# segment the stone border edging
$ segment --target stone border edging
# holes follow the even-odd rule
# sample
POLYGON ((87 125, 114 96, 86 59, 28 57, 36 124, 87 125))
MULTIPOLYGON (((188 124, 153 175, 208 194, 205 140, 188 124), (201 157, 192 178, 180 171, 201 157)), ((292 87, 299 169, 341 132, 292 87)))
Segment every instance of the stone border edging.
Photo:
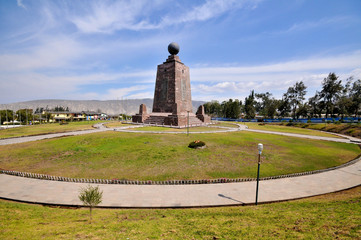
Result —
MULTIPOLYGON (((256 178, 237 178, 233 179, 227 178, 209 179, 195 180, 178 180, 156 181, 147 180, 147 181, 132 180, 106 179, 94 179, 76 178, 62 177, 49 175, 24 172, 8 170, 4 170, 0 169, 0 174, 4 174, 22 177, 39 179, 42 180, 58 181, 69 182, 86 183, 107 184, 139 185, 178 185, 201 184, 209 184, 224 183, 241 182, 256 181, 256 178)), ((299 176, 310 175, 325 172, 342 168, 353 164, 361 160, 360 154, 357 158, 341 165, 325 169, 309 171, 305 172, 282 175, 267 177, 260 178, 261 181, 266 180, 295 177, 299 176)))

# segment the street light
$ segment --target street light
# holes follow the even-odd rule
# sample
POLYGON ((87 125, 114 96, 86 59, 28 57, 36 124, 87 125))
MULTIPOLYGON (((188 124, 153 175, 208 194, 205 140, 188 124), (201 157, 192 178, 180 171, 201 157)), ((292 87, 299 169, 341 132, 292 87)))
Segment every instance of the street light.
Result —
POLYGON ((260 165, 261 161, 261 155, 263 148, 263 144, 259 143, 258 146, 258 152, 259 150, 258 159, 258 164, 257 179, 256 194, 256 201, 255 203, 257 206, 258 202, 258 196, 259 180, 260 165))

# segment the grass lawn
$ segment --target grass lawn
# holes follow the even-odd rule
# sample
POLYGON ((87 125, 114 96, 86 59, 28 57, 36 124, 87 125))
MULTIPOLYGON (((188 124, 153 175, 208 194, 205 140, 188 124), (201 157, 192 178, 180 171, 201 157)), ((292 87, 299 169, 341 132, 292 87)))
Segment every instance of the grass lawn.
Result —
POLYGON ((91 225, 88 221, 89 210, 84 208, 76 209, 68 209, 26 204, 0 200, 0 238, 5 240, 10 239, 253 239, 360 239, 361 233, 361 187, 349 190, 296 201, 267 204, 255 206, 229 207, 190 209, 94 209, 93 214, 93 221, 91 225))
POLYGON ((297 127, 301 127, 325 131, 338 133, 347 135, 359 138, 361 138, 361 124, 348 124, 350 123, 335 124, 331 123, 331 124, 298 124, 294 125, 297 127))
MULTIPOLYGON (((267 123, 263 125, 263 124, 258 123, 249 122, 245 123, 241 123, 246 125, 250 128, 248 129, 253 129, 269 131, 281 132, 290 133, 300 134, 317 136, 326 137, 341 138, 341 137, 331 134, 325 132, 315 131, 312 129, 307 129, 295 127, 287 126, 276 124, 271 124, 267 123)), ((320 129, 316 129, 314 130, 318 130, 320 129)))
POLYGON ((101 121, 82 121, 80 122, 71 122, 68 124, 61 125, 58 123, 53 123, 34 125, 20 127, 16 128, 4 129, 0 130, 0 139, 3 138, 17 137, 26 136, 46 134, 52 133, 56 133, 74 131, 90 129, 93 129, 92 125, 93 125, 97 123, 101 121))
POLYGON ((90 178, 153 180, 155 181, 177 179, 203 179, 220 178, 255 177, 257 166, 257 144, 260 142, 264 144, 264 151, 262 155, 262 166, 261 177, 315 170, 339 165, 353 159, 361 153, 358 145, 296 138, 242 131, 238 132, 203 134, 193 134, 188 137, 184 134, 161 134, 106 132, 38 141, 4 146, 0 146, 0 168, 69 177, 90 178), (195 140, 203 140, 207 145, 206 149, 191 149, 187 147, 190 142, 195 140))
POLYGON ((106 124, 103 124, 107 127, 112 128, 123 127, 130 126, 134 126, 133 124, 129 124, 120 122, 121 121, 117 121, 115 122, 110 122, 106 124))
MULTIPOLYGON (((175 128, 164 127, 152 126, 144 126, 146 127, 135 128, 131 130, 138 131, 149 131, 166 132, 187 132, 187 128, 181 128, 183 129, 175 128)), ((189 132, 205 132, 210 131, 225 130, 222 128, 217 128, 217 125, 212 125, 212 127, 191 127, 189 128, 189 132)))

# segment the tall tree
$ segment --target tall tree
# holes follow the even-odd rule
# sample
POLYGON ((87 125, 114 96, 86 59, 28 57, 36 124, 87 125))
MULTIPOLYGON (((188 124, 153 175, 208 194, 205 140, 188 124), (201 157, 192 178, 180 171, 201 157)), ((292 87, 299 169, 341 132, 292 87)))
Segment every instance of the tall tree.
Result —
POLYGON ((204 105, 205 113, 210 115, 214 117, 222 117, 222 108, 221 104, 217 101, 213 100, 213 101, 205 103, 204 105))
POLYGON ((304 97, 307 91, 306 90, 307 87, 306 87, 302 81, 300 82, 296 82, 296 83, 293 87, 289 87, 286 93, 285 93, 290 105, 290 107, 292 111, 292 117, 295 118, 296 118, 296 111, 298 107, 302 104, 303 104, 304 97))
POLYGON ((346 81, 345 86, 343 86, 338 99, 336 100, 335 111, 339 117, 341 115, 342 120, 346 114, 347 117, 352 111, 352 99, 350 95, 351 86, 353 81, 353 77, 349 77, 346 81))
POLYGON ((290 101, 287 94, 284 94, 282 98, 279 103, 278 108, 280 118, 281 117, 285 117, 289 116, 289 111, 290 113, 291 109, 290 101))
POLYGON ((352 103, 350 113, 352 112, 353 113, 355 117, 360 116, 361 104, 361 79, 358 79, 358 80, 354 82, 351 89, 350 90, 350 96, 352 100, 352 103))
POLYGON ((322 109, 322 105, 320 93, 317 90, 316 93, 313 97, 309 98, 308 102, 309 108, 310 117, 321 117, 322 109))
POLYGON ((238 119, 240 115, 241 111, 241 105, 242 103, 237 99, 236 98, 233 102, 233 99, 230 99, 227 101, 222 102, 222 109, 223 117, 228 118, 238 119))
POLYGON ((258 100, 255 105, 256 112, 265 117, 273 119, 276 113, 277 108, 279 103, 280 102, 273 98, 272 99, 272 94, 268 92, 264 93, 256 93, 255 95, 258 100))
POLYGON ((244 105, 245 113, 245 118, 248 119, 254 119, 256 114, 255 106, 256 102, 255 99, 254 90, 252 90, 249 96, 245 98, 245 107, 244 105))
POLYGON ((334 113, 335 106, 336 102, 339 98, 342 90, 343 88, 342 84, 342 80, 338 80, 339 77, 334 73, 329 73, 328 77, 323 79, 322 86, 322 91, 321 89, 320 95, 323 100, 324 106, 325 106, 326 118, 327 118, 329 114, 333 115, 334 113))

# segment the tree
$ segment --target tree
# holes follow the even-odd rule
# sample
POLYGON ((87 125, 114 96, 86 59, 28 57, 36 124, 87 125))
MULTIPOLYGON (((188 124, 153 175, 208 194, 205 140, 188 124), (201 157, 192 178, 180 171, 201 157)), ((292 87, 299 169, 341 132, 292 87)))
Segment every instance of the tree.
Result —
POLYGON ((293 87, 289 87, 286 93, 285 94, 291 109, 293 118, 296 118, 296 111, 299 106, 303 103, 304 97, 306 93, 306 88, 307 88, 302 81, 300 82, 296 82, 296 83, 293 87))
POLYGON ((13 120, 14 114, 15 113, 11 110, 7 109, 5 110, 1 110, 0 113, 0 124, 1 126, 4 122, 8 122, 8 123, 13 120))
POLYGON ((317 90, 316 93, 314 97, 309 98, 308 102, 310 117, 321 117, 322 109, 323 109, 321 99, 320 94, 317 90))
POLYGON ((78 198, 79 196, 80 201, 82 201, 84 205, 89 207, 90 211, 90 224, 92 220, 92 209, 95 205, 96 206, 102 202, 102 197, 103 191, 101 191, 99 190, 99 186, 95 187, 89 185, 85 188, 81 188, 80 191, 78 198))
POLYGON ((265 93, 255 94, 256 98, 260 100, 261 101, 256 102, 255 107, 256 112, 265 117, 273 119, 276 114, 276 111, 279 104, 279 101, 273 98, 271 98, 272 94, 268 92, 265 93))
POLYGON ((214 117, 221 117, 222 115, 222 108, 221 104, 217 101, 213 100, 214 101, 208 102, 205 104, 204 105, 205 113, 210 115, 214 117))
POLYGON ((297 119, 302 116, 302 117, 306 117, 308 115, 309 111, 309 105, 306 103, 302 104, 300 104, 296 112, 296 115, 297 119))
POLYGON ((349 115, 352 111, 352 99, 350 95, 351 85, 352 85, 353 77, 348 77, 350 78, 346 79, 346 83, 345 86, 343 86, 341 91, 339 97, 336 102, 335 111, 338 114, 336 115, 341 115, 342 120, 346 114, 346 116, 349 115))
POLYGON ((19 109, 17 112, 16 110, 17 120, 21 122, 21 123, 28 124, 29 121, 31 121, 32 117, 33 110, 31 109, 19 109))
POLYGON ((221 105, 222 112, 222 116, 226 118, 230 118, 237 119, 239 118, 241 112, 241 108, 242 102, 241 102, 237 99, 236 98, 233 102, 233 99, 229 99, 228 101, 223 101, 221 105))
POLYGON ((360 112, 361 106, 361 79, 358 79, 358 80, 354 82, 351 89, 350 90, 350 96, 352 100, 352 104, 351 106, 350 113, 352 112, 355 116, 360 115, 359 110, 360 112))
POLYGON ((287 95, 288 94, 284 94, 281 100, 280 101, 278 106, 279 114, 280 117, 285 117, 289 116, 289 112, 291 111, 290 101, 287 95))
POLYGON ((255 104, 256 104, 254 92, 254 90, 252 90, 249 96, 245 98, 245 107, 244 105, 245 113, 245 118, 248 119, 254 119, 256 114, 255 104))
POLYGON ((342 80, 338 80, 339 77, 334 73, 329 73, 328 77, 323 79, 322 85, 322 89, 320 93, 321 98, 323 99, 323 103, 326 111, 326 119, 330 113, 333 116, 336 103, 340 96, 341 92, 343 88, 342 84, 342 80))

